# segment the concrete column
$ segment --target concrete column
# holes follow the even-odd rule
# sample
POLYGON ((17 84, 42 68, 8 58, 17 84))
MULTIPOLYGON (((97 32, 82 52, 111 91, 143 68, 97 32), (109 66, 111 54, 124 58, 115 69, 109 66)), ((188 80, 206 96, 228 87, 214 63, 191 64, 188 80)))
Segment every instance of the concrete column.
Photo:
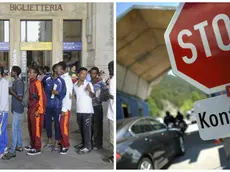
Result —
POLYGON ((85 17, 82 21, 82 34, 81 32, 82 38, 82 46, 81 61, 81 66, 87 67, 87 58, 88 54, 87 51, 87 47, 86 32, 86 20, 85 17))
POLYGON ((10 69, 13 65, 18 65, 20 66, 20 36, 21 34, 20 19, 16 19, 12 18, 11 20, 10 18, 10 44, 9 65, 10 69))
POLYGON ((52 36, 52 41, 53 45, 52 54, 52 65, 53 65, 63 60, 63 19, 57 18, 58 19, 53 19, 52 36))
POLYGON ((94 65, 98 67, 101 69, 105 70, 106 73, 108 73, 108 63, 114 59, 114 47, 113 40, 114 42, 113 33, 113 3, 95 3, 96 9, 96 13, 95 11, 96 18, 92 18, 96 21, 92 23, 95 23, 95 38, 96 44, 94 61, 94 65))

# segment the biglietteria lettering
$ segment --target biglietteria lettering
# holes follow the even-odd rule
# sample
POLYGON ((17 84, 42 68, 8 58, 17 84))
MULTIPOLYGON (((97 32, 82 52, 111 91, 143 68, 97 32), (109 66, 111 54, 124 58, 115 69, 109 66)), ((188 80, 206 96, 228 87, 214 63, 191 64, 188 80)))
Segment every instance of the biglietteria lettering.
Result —
POLYGON ((10 4, 10 11, 63 11, 63 9, 61 5, 59 4, 10 4))
POLYGON ((212 114, 208 116, 210 117, 206 118, 206 112, 200 113, 198 113, 199 118, 201 125, 202 129, 204 128, 217 127, 218 125, 222 125, 229 124, 229 118, 230 110, 227 114, 227 112, 221 112, 217 114, 212 114))

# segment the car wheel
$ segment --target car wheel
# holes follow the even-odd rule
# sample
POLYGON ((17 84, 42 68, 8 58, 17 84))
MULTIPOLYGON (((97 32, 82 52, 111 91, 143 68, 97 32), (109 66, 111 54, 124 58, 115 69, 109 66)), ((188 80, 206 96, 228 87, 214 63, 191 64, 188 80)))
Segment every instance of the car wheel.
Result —
POLYGON ((145 157, 141 159, 138 165, 138 169, 143 170, 147 170, 154 169, 153 166, 153 165, 150 159, 145 157))
POLYGON ((178 148, 177 151, 178 149, 177 154, 179 156, 181 156, 185 154, 185 148, 184 139, 181 135, 178 139, 177 143, 178 147, 177 145, 178 148))

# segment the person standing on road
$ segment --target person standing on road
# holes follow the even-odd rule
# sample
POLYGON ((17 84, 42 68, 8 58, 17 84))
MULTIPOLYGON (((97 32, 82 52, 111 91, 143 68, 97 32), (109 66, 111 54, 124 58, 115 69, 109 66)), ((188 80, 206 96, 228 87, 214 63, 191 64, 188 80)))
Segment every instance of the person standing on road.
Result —
POLYGON ((177 113, 176 120, 181 121, 185 120, 184 119, 184 116, 183 115, 179 110, 177 113))
POLYGON ((44 94, 44 91, 41 83, 37 78, 37 77, 39 73, 38 68, 34 67, 30 68, 28 78, 29 76, 29 93, 28 112, 28 126, 30 138, 30 145, 25 147, 24 149, 26 150, 28 155, 36 155, 41 154, 41 135, 45 110, 44 103, 45 105, 46 98, 44 94))
POLYGON ((12 138, 11 147, 9 151, 3 158, 3 159, 8 160, 14 157, 16 157, 16 153, 15 150, 20 152, 23 151, 22 136, 22 130, 21 125, 22 115, 24 111, 24 106, 22 102, 24 94, 24 84, 23 79, 18 76, 21 74, 21 68, 18 66, 13 66, 12 68, 11 75, 14 79, 13 83, 11 88, 9 88, 9 92, 12 96, 12 98, 11 111, 13 115, 12 130, 12 138))
MULTIPOLYGON (((114 104, 114 97, 115 93, 114 90, 115 92, 114 81, 114 61, 111 61, 108 65, 109 73, 110 77, 109 88, 109 92, 110 96, 108 108, 107 117, 109 121, 109 128, 110 138, 110 142, 113 147, 114 143, 114 107, 115 109, 114 104)), ((109 156, 109 160, 112 164, 114 162, 114 158, 112 155, 110 158, 109 156)))
POLYGON ((2 67, 0 67, 0 158, 2 158, 6 152, 7 150, 8 140, 7 127, 8 119, 9 103, 8 98, 9 100, 9 84, 7 80, 3 77, 4 75, 4 68, 2 67))
POLYGON ((46 130, 47 132, 48 142, 45 147, 46 148, 52 148, 53 151, 59 151, 59 143, 61 138, 60 127, 60 121, 59 123, 60 118, 62 103, 63 100, 66 94, 66 90, 65 81, 60 77, 61 73, 61 66, 57 64, 55 64, 52 69, 54 74, 47 77, 43 80, 43 83, 45 91, 47 97, 47 101, 45 119, 46 130), (52 118, 54 119, 55 129, 55 144, 52 143, 52 118))
POLYGON ((78 149, 78 153, 80 153, 85 154, 90 152, 92 148, 92 119, 93 121, 92 116, 94 112, 92 103, 92 99, 95 96, 93 86, 91 83, 86 80, 87 70, 86 68, 82 67, 79 70, 79 79, 74 85, 74 89, 76 96, 76 105, 77 121, 79 125, 81 135, 82 139, 82 143, 74 147, 78 149))
POLYGON ((72 80, 68 72, 67 71, 67 66, 65 62, 63 60, 62 62, 58 62, 61 67, 61 77, 64 79, 66 87, 66 94, 62 102, 62 105, 60 122, 61 140, 60 139, 61 149, 60 154, 66 154, 68 151, 70 146, 69 139, 69 125, 70 117, 72 102, 73 84, 72 80))
POLYGON ((93 99, 93 106, 94 110, 93 121, 93 128, 94 144, 93 149, 97 150, 102 149, 103 141, 103 110, 102 103, 100 99, 101 90, 105 87, 106 87, 106 84, 102 81, 100 80, 99 75, 99 69, 96 67, 92 67, 90 71, 91 80, 92 78, 91 83, 92 83, 94 88, 95 96, 93 99))
POLYGON ((164 122, 167 126, 171 123, 174 127, 175 123, 175 119, 168 110, 167 112, 166 110, 166 115, 164 119, 164 122))

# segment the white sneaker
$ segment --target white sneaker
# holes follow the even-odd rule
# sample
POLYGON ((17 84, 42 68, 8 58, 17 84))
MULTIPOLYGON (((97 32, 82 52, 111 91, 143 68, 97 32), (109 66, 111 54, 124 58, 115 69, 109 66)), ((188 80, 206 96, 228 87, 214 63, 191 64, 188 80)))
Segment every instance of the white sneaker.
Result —
POLYGON ((4 150, 4 154, 7 154, 8 152, 8 148, 7 146, 4 150))
POLYGON ((26 146, 25 145, 24 150, 29 151, 32 149, 31 145, 27 145, 29 146, 26 146))
POLYGON ((2 159, 2 157, 6 154, 2 153, 0 155, 0 159, 2 159))

